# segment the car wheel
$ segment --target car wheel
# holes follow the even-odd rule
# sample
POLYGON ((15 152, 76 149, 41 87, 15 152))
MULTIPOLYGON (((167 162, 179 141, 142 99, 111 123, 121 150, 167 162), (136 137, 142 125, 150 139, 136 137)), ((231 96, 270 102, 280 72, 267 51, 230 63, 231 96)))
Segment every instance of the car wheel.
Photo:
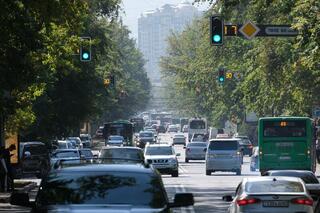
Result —
POLYGON ((173 177, 178 177, 179 175, 178 171, 174 171, 171 175, 173 177))
POLYGON ((189 159, 185 158, 185 162, 188 163, 189 161, 189 159))
POLYGON ((240 169, 236 171, 236 175, 240 176, 241 174, 241 169, 240 169))
POLYGON ((211 171, 210 170, 206 170, 206 175, 209 176, 211 175, 211 171))

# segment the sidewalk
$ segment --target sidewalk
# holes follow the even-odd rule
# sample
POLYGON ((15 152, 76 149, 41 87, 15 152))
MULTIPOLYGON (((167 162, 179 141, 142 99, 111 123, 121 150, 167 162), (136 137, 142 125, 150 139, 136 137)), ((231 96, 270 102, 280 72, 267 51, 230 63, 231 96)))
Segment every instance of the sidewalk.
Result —
MULTIPOLYGON (((15 190, 15 191, 28 192, 30 191, 39 185, 40 181, 36 179, 16 179, 18 180, 14 180, 15 190)), ((0 192, 0 203, 9 203, 10 201, 11 192, 0 192)))

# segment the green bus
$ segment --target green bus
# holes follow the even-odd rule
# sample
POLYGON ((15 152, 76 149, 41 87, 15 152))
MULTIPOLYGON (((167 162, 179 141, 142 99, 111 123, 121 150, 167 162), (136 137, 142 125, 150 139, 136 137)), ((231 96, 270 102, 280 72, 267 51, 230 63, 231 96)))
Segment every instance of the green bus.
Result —
POLYGON ((315 172, 316 166, 316 144, 313 120, 307 117, 265 117, 259 119, 258 126, 259 163, 259 168, 262 175, 269 170, 284 170, 288 169, 299 170, 309 170, 315 172))
POLYGON ((133 141, 134 128, 132 123, 126 120, 117 120, 119 121, 109 122, 104 124, 103 134, 105 141, 107 141, 110 135, 116 135, 123 136, 124 138, 124 145, 127 146, 134 146, 133 141))

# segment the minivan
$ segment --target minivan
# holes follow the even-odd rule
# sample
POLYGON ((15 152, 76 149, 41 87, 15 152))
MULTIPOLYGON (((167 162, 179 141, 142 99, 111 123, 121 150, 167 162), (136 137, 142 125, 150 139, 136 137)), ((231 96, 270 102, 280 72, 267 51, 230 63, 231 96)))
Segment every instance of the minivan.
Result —
POLYGON ((236 138, 229 139, 225 138, 227 139, 212 139, 208 144, 206 152, 206 175, 211 175, 212 172, 219 171, 227 171, 234 172, 238 175, 241 175, 242 155, 240 148, 239 141, 242 139, 234 139, 236 138))

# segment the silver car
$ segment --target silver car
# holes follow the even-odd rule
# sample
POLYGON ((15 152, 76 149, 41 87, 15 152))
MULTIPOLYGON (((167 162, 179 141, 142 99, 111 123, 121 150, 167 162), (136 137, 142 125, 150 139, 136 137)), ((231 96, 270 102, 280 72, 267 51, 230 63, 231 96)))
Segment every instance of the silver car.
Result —
POLYGON ((241 168, 243 156, 240 150, 239 139, 231 139, 227 138, 225 139, 213 139, 209 142, 206 154, 206 175, 211 175, 212 172, 219 171, 223 171, 236 172, 237 175, 241 175, 241 168))
POLYGON ((255 177, 253 178, 244 178, 237 188, 234 199, 233 200, 231 195, 223 196, 223 200, 228 201, 232 201, 227 212, 232 213, 267 213, 265 212, 276 213, 313 213, 313 200, 307 191, 304 182, 300 178, 290 177, 255 177))
POLYGON ((185 162, 188 163, 190 159, 191 160, 205 160, 206 151, 207 143, 203 142, 190 142, 190 144, 189 142, 185 148, 184 146, 185 150, 185 162))

